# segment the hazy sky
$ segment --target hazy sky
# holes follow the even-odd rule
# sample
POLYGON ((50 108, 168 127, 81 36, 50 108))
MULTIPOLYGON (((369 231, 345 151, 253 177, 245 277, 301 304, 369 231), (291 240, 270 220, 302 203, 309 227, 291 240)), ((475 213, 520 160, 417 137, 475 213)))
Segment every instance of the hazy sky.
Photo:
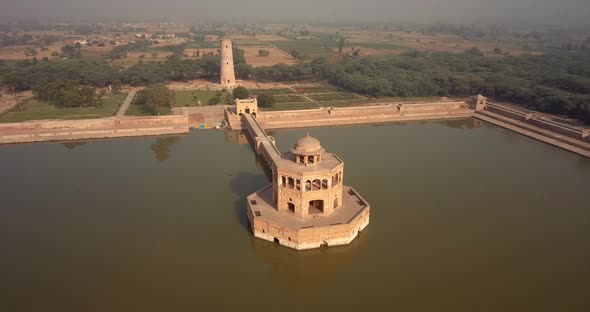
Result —
POLYGON ((0 0, 0 17, 23 18, 94 19, 148 18, 171 19, 178 18, 195 20, 204 19, 210 20, 228 18, 238 18, 242 21, 254 21, 260 19, 291 22, 298 19, 306 21, 322 18, 336 22, 342 20, 367 20, 376 19, 380 20, 429 21, 456 22, 482 20, 486 22, 513 22, 518 20, 553 23, 572 23, 590 20, 590 0, 131 0, 130 0, 0 0))

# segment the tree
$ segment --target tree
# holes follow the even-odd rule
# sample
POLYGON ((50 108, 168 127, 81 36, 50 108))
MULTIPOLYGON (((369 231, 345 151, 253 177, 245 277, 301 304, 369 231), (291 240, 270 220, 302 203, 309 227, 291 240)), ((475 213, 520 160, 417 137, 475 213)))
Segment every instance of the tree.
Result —
POLYGON ((120 93, 122 89, 122 85, 120 80, 118 79, 116 79, 111 86, 112 93, 114 94, 118 94, 120 93))
POLYGON ((274 96, 267 94, 262 94, 257 97, 258 106, 266 108, 273 107, 276 102, 276 98, 274 96))
POLYGON ((158 54, 158 53, 155 52, 151 54, 152 58, 156 59, 154 58, 157 58, 158 54))
POLYGON ((495 47, 493 51, 494 51, 495 54, 502 54, 502 49, 498 47, 495 47))
POLYGON ((19 83, 19 79, 15 72, 11 72, 5 76, 4 77, 0 82, 0 86, 7 90, 9 94, 14 95, 12 96, 16 95, 16 91, 18 87, 19 83))
POLYGON ((52 57, 56 57, 59 56, 59 53, 56 51, 52 52, 51 55, 52 57))
POLYGON ((472 47, 471 49, 467 50, 467 54, 474 57, 483 57, 483 55, 484 55, 478 47, 472 47))
POLYGON ((221 101, 221 97, 217 95, 213 97, 208 101, 208 105, 216 105, 220 103, 221 101))
POLYGON ((50 102, 50 104, 61 107, 65 107, 100 106, 102 98, 104 95, 104 91, 101 91, 98 95, 96 92, 96 88, 87 86, 82 86, 76 81, 67 81, 61 80, 50 82, 46 80, 41 80, 33 89, 33 93, 37 99, 50 102))
POLYGON ((293 50, 291 53, 291 56, 296 59, 299 59, 301 55, 300 54, 297 50, 293 50))
POLYGON ((258 51, 258 55, 261 56, 269 56, 270 54, 270 52, 266 50, 262 50, 262 49, 258 51))
POLYGON ((34 56, 38 54, 38 52, 33 48, 29 47, 25 49, 25 55, 28 56, 34 56))
POLYGON ((232 93, 233 97, 239 99, 246 99, 250 97, 250 92, 246 88, 242 86, 239 86, 235 88, 232 93))
POLYGON ((340 37, 338 47, 339 54, 342 54, 342 52, 346 43, 346 38, 344 37, 340 37))
POLYGON ((145 105, 144 106, 147 110, 158 115, 159 116, 162 108, 167 107, 172 107, 174 100, 174 95, 173 91, 169 90, 164 84, 157 84, 152 86, 148 87, 141 91, 135 104, 145 105))
POLYGON ((251 76, 253 69, 251 65, 245 63, 242 63, 235 65, 235 70, 236 78, 241 79, 247 79, 251 76))
POLYGON ((79 55, 79 47, 75 47, 78 46, 80 46, 79 42, 77 45, 75 46, 67 45, 63 46, 61 50, 67 58, 72 58, 78 55, 79 55))

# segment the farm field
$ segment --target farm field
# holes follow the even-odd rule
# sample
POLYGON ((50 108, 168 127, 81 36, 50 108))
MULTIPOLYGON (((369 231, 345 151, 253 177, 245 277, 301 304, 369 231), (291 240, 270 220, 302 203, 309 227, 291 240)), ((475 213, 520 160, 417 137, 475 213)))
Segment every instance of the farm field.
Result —
POLYGON ((268 42, 271 44, 281 49, 287 53, 291 53, 293 50, 297 50, 299 53, 313 57, 320 56, 328 54, 333 54, 334 52, 332 48, 338 48, 338 42, 333 40, 311 39, 302 39, 300 40, 288 40, 274 41, 268 42))
POLYGON ((46 51, 42 51, 39 46, 12 46, 0 47, 0 59, 5 60, 20 60, 33 59, 35 56, 39 61, 44 57, 51 59, 56 58, 50 55, 54 52, 62 53, 61 49, 62 45, 57 44, 55 45, 46 46, 47 50, 46 51), (38 53, 34 56, 29 56, 25 55, 25 50, 28 48, 34 48, 38 53))
POLYGON ((268 45, 262 44, 261 46, 260 44, 256 46, 249 46, 242 45, 238 47, 245 51, 244 57, 245 57, 247 63, 253 67, 270 66, 282 63, 291 65, 297 63, 297 61, 289 55, 284 54, 284 53, 277 49, 268 45), (259 50, 265 50, 271 53, 267 56, 258 56, 259 50))
POLYGON ((0 122, 18 122, 30 120, 57 119, 85 119, 107 117, 115 115, 127 95, 126 93, 111 95, 104 95, 102 106, 98 107, 63 108, 58 108, 46 102, 33 99, 28 99, 22 104, 23 110, 21 110, 17 107, 0 117, 0 122))
POLYGON ((151 62, 166 61, 167 57, 168 57, 174 53, 167 51, 157 51, 140 51, 128 52, 126 58, 120 59, 113 61, 113 65, 114 64, 120 65, 126 68, 130 67, 138 63, 142 58, 144 62, 151 62), (156 58, 153 57, 152 53, 157 53, 156 58))
MULTIPOLYGON (((477 47, 488 56, 494 56, 493 49, 498 46, 504 52, 516 55, 526 53, 541 54, 538 52, 523 49, 523 44, 522 40, 504 40, 500 42, 496 42, 479 40, 469 40, 457 35, 445 34, 425 34, 421 32, 413 31, 393 31, 372 29, 370 30, 360 30, 354 27, 330 27, 326 26, 318 27, 311 26, 307 28, 314 36, 324 40, 329 40, 330 36, 335 37, 337 33, 346 37, 348 41, 345 50, 353 47, 361 49, 361 55, 372 55, 395 54, 400 53, 408 49, 414 49, 426 51, 463 52, 473 47, 477 47)), ((333 48, 337 48, 337 44, 333 48)))
POLYGON ((219 49, 220 45, 220 41, 206 41, 202 42, 191 42, 187 43, 186 48, 193 49, 219 49))

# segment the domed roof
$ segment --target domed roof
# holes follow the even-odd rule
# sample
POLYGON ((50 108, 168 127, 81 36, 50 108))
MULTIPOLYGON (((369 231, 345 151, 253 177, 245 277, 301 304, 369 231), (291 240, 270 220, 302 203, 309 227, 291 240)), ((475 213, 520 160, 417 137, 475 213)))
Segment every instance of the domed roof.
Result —
POLYGON ((306 136, 299 139, 291 150, 293 153, 303 155, 319 154, 325 151, 322 147, 318 139, 311 137, 308 133, 306 136))

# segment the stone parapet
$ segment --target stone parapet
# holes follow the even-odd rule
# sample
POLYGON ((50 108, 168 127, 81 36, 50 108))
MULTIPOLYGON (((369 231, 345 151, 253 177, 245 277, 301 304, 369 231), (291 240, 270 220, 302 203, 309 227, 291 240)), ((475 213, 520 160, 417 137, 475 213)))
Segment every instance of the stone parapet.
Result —
POLYGON ((57 120, 31 121, 16 123, 10 123, 0 124, 0 144, 7 143, 22 143, 69 140, 125 137, 178 134, 189 133, 188 120, 187 116, 180 116, 138 117, 115 117, 95 119, 79 120, 57 120))

